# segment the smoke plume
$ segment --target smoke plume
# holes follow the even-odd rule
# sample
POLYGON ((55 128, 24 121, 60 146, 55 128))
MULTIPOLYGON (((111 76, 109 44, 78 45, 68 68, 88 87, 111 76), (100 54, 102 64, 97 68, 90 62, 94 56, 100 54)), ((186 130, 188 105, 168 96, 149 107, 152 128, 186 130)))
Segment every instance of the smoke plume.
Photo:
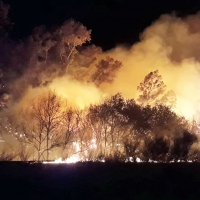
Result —
POLYGON ((123 63, 123 67, 119 70, 114 82, 112 85, 105 84, 101 87, 103 91, 113 94, 120 91, 125 97, 129 97, 137 98, 138 94, 136 89, 139 84, 149 72, 159 70, 159 72, 162 76, 164 82, 167 86, 167 88, 174 91, 177 97, 177 101, 176 112, 190 118, 194 116, 198 110, 198 102, 200 98, 199 92, 200 88, 200 81, 199 76, 200 62, 199 64, 200 56, 200 14, 199 14, 189 16, 184 18, 180 18, 173 15, 163 15, 149 27, 144 30, 140 37, 142 39, 137 43, 128 48, 124 46, 119 46, 105 53, 123 63))
MULTIPOLYGON (((21 98, 18 102, 27 103, 28 97, 40 94, 44 90, 50 89, 55 91, 59 95, 67 99, 74 106, 82 108, 91 104, 101 102, 104 98, 119 92, 126 98, 138 98, 138 94, 137 87, 147 74, 152 71, 158 70, 168 90, 172 90, 176 93, 177 101, 175 111, 179 114, 183 115, 188 118, 196 117, 199 109, 200 92, 200 80, 199 76, 200 64, 200 13, 182 18, 178 17, 173 14, 162 15, 159 19, 146 28, 140 37, 140 41, 129 47, 123 45, 119 45, 115 48, 102 53, 93 46, 93 50, 87 51, 87 57, 84 62, 90 66, 79 66, 79 62, 83 62, 84 57, 80 57, 78 62, 74 57, 75 63, 70 63, 70 69, 64 69, 63 65, 48 63, 55 60, 53 54, 55 50, 50 51, 49 60, 43 67, 38 61, 32 61, 34 67, 30 67, 22 68, 19 75, 14 74, 14 81, 12 80, 10 88, 14 87, 12 94, 21 98), (123 64, 118 70, 112 83, 104 82, 98 87, 88 77, 95 71, 95 67, 99 60, 107 57, 111 57, 123 64), (53 76, 48 75, 53 70, 53 76), (49 80, 45 81, 41 80, 47 78, 48 76, 49 80), (59 73, 62 67, 63 72, 59 73), (30 82, 33 86, 28 86, 30 82), (76 75, 79 79, 74 78, 76 75)), ((24 54, 24 49, 21 56, 21 60, 16 66, 26 65, 27 61, 23 61, 23 56, 28 60, 24 54)), ((32 52, 36 58, 36 53, 30 45, 33 43, 29 41, 29 53, 32 52)), ((13 62, 17 60, 14 56, 13 62)), ((20 54, 18 53, 18 60, 20 54)), ((55 49, 58 49, 58 45, 55 49)))

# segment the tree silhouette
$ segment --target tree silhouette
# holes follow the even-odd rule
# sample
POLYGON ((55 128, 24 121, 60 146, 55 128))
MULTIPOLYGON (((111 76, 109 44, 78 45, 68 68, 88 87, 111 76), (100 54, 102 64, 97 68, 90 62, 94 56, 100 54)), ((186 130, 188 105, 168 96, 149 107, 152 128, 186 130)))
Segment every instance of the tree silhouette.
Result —
POLYGON ((97 143, 97 147, 100 151, 104 157, 109 155, 109 153, 112 157, 113 155, 116 151, 120 151, 122 144, 122 134, 121 127, 125 118, 123 115, 121 115, 119 111, 122 109, 124 101, 121 95, 117 94, 106 100, 102 104, 98 105, 94 105, 90 106, 88 115, 88 119, 89 119, 91 124, 95 139, 97 143))
POLYGON ((114 58, 108 57, 105 59, 100 60, 98 64, 96 64, 97 71, 91 77, 93 82, 98 86, 103 83, 105 82, 112 83, 116 75, 116 73, 122 65, 123 64, 119 61, 112 59, 114 58))
POLYGON ((187 161, 188 157, 188 155, 191 145, 197 141, 197 137, 193 134, 187 131, 184 131, 182 136, 177 138, 174 138, 174 143, 171 152, 171 159, 173 159, 175 161, 182 160, 187 161))
POLYGON ((148 105, 153 106, 157 104, 162 104, 171 107, 175 106, 176 101, 176 97, 174 92, 172 91, 168 91, 166 90, 166 86, 163 81, 161 75, 159 75, 159 71, 157 70, 152 72, 151 72, 145 76, 144 80, 143 80, 137 88, 137 90, 142 94, 140 94, 138 99, 136 100, 143 106, 144 106, 148 105))
POLYGON ((138 100, 143 106, 150 105, 154 105, 159 97, 164 93, 166 89, 166 85, 164 83, 162 79, 162 78, 161 74, 160 76, 158 70, 151 72, 147 75, 146 75, 144 79, 137 88, 138 91, 142 93, 139 97, 138 100))
POLYGON ((12 128, 12 134, 17 140, 22 148, 24 144, 32 146, 37 152, 37 161, 45 158, 44 154, 46 151, 46 160, 50 159, 49 158, 49 151, 61 146, 61 135, 63 114, 61 108, 62 103, 63 103, 61 99, 52 92, 51 91, 46 93, 33 100, 33 107, 21 109, 20 112, 13 116, 9 116, 9 122, 12 128))
POLYGON ((60 125, 62 118, 62 112, 61 108, 62 104, 61 99, 52 92, 48 92, 47 94, 40 97, 35 102, 32 107, 33 112, 32 113, 33 117, 36 121, 38 127, 40 127, 41 133, 45 135, 46 142, 46 146, 47 156, 46 158, 48 161, 49 157, 49 150, 55 147, 61 146, 60 145, 60 136, 58 131, 60 127, 60 125))
POLYGON ((167 157, 167 153, 168 153, 170 148, 168 143, 164 138, 160 137, 156 138, 154 138, 148 142, 147 143, 145 147, 144 154, 148 160, 149 159, 150 159, 154 161, 165 162, 167 157))

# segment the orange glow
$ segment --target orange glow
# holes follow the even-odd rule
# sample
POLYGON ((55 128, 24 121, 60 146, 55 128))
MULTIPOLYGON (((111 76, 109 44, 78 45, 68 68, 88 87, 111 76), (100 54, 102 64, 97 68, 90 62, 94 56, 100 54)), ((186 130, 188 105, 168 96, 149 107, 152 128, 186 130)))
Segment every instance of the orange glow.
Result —
POLYGON ((54 91, 60 96, 66 99, 69 103, 71 105, 79 108, 82 109, 90 105, 91 104, 96 104, 102 101, 106 96, 106 94, 101 91, 91 83, 78 82, 78 81, 70 79, 69 77, 62 77, 60 78, 56 78, 49 86, 50 89, 54 91))
MULTIPOLYGON (((124 98, 133 98, 137 101, 139 94, 136 88, 148 73, 157 70, 162 77, 163 81, 166 85, 168 90, 173 90, 177 97, 176 107, 172 110, 189 120, 200 120, 200 54, 200 26, 195 24, 200 24, 200 15, 198 14, 183 19, 170 15, 163 15, 149 27, 147 27, 141 35, 141 40, 137 43, 132 45, 130 48, 122 45, 103 53, 97 59, 109 56, 114 59, 120 61, 123 65, 117 73, 112 83, 104 82, 98 86, 91 80, 87 80, 95 69, 95 63, 83 69, 88 73, 81 81, 72 77, 78 67, 73 70, 73 61, 71 66, 73 73, 68 71, 62 76, 58 76, 52 79, 50 83, 40 87, 27 87, 22 96, 17 102, 10 102, 9 112, 13 114, 20 112, 22 108, 31 107, 33 99, 47 91, 51 90, 60 97, 67 101, 69 107, 72 107, 80 110, 88 107, 92 104, 101 104, 105 98, 120 92, 124 98)), ((51 163, 73 163, 87 160, 87 150, 83 152, 79 153, 81 144, 74 140, 70 144, 72 144, 74 152, 71 153, 67 159, 63 160, 60 158, 51 163)), ((88 140, 87 148, 97 150, 96 140, 92 136, 88 140)), ((136 158, 137 162, 142 162, 141 158, 136 158)))

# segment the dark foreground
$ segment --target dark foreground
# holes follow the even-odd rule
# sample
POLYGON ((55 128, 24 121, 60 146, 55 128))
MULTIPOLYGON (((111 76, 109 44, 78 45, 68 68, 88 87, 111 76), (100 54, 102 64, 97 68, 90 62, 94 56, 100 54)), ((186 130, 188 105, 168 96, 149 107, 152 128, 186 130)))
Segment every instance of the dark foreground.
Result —
POLYGON ((97 200, 101 199, 114 200, 128 199, 145 200, 173 200, 175 199, 200 200, 200 163, 188 163, 166 164, 150 164, 140 163, 136 164, 130 163, 88 163, 66 164, 33 164, 14 162, 0 162, 0 199, 19 199, 36 200, 40 199, 44 200, 49 199, 57 200, 62 199, 91 199, 97 200))

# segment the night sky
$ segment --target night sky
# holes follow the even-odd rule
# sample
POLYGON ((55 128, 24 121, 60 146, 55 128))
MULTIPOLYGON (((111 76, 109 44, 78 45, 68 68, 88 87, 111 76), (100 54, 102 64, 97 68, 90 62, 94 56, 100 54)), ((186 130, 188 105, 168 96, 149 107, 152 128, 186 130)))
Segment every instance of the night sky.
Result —
POLYGON ((120 43, 132 44, 139 40, 139 36, 142 31, 162 14, 176 12, 177 15, 182 16, 195 13, 200 9, 200 1, 196 0, 161 0, 163 1, 155 0, 75 0, 71 1, 61 0, 4 0, 3 2, 10 5, 10 18, 15 24, 10 34, 11 37, 15 39, 21 39, 25 38, 32 33, 33 28, 41 25, 45 25, 50 28, 54 25, 61 25, 66 19, 72 18, 79 21, 89 29, 92 29, 92 43, 102 47, 104 50, 109 49, 120 43))

